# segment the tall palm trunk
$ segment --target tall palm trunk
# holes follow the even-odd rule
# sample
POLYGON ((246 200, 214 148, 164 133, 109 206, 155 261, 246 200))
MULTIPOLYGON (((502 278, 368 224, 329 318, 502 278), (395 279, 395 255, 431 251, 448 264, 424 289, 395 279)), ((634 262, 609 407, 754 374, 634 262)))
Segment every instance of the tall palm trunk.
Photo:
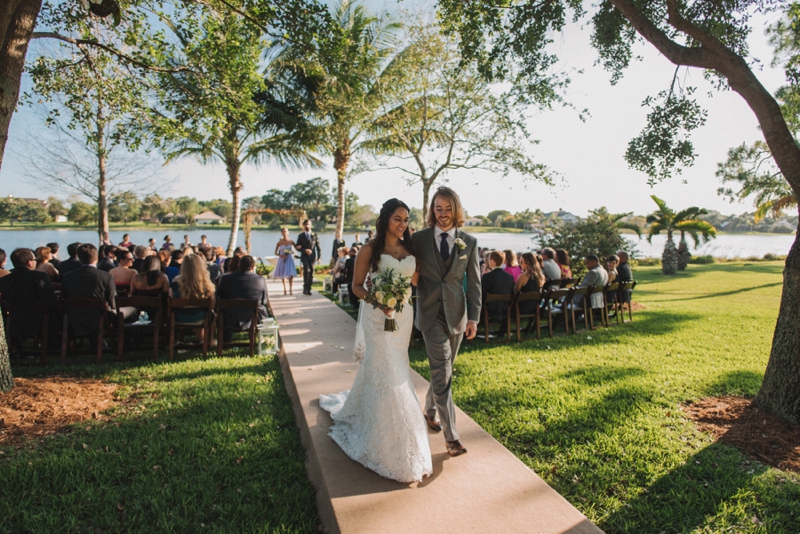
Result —
POLYGON ((98 231, 99 241, 102 242, 104 233, 108 232, 109 228, 108 213, 107 180, 107 155, 104 143, 104 137, 105 129, 103 123, 103 111, 102 102, 98 99, 97 123, 96 144, 96 152, 98 160, 98 195, 97 199, 98 209, 98 231))
POLYGON ((243 187, 240 178, 240 171, 241 163, 237 161, 228 163, 227 168, 229 180, 229 187, 231 192, 232 198, 231 231, 227 251, 228 258, 232 256, 236 246, 239 228, 239 224, 241 213, 241 191, 243 187))
POLYGON ((334 168, 337 173, 337 224, 336 231, 342 233, 344 228, 345 214, 345 181, 349 162, 351 155, 349 149, 351 141, 347 140, 334 153, 334 168))

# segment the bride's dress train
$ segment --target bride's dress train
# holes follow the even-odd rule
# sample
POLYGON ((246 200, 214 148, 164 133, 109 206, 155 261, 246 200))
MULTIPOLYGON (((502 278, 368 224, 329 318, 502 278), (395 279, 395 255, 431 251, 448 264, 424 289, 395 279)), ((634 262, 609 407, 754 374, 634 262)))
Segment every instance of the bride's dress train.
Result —
MULTIPOLYGON (((385 315, 378 309, 362 303, 361 322, 364 338, 364 355, 351 389, 333 395, 320 395, 320 406, 331 414, 334 424, 329 434, 348 456, 384 477, 403 482, 420 481, 423 476, 432 474, 432 462, 426 426, 409 370, 408 347, 413 321, 413 306, 407 305, 395 318, 399 328, 394 332, 384 332, 385 315)), ((404 276, 411 276, 416 268, 413 255, 400 260, 382 254, 379 269, 392 268, 404 276)))

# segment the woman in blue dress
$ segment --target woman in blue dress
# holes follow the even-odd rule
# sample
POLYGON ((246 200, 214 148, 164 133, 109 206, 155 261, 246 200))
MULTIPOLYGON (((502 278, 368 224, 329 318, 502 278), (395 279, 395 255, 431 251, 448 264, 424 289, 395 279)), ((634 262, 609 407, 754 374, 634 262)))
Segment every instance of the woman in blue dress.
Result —
POLYGON ((281 279, 283 284, 284 295, 287 295, 286 280, 289 279, 289 290, 288 294, 292 296, 292 287, 293 279, 297 274, 293 253, 295 246, 295 242, 289 238, 289 230, 284 226, 281 230, 281 237, 276 246, 275 253, 278 257, 278 261, 272 276, 277 279, 281 279))

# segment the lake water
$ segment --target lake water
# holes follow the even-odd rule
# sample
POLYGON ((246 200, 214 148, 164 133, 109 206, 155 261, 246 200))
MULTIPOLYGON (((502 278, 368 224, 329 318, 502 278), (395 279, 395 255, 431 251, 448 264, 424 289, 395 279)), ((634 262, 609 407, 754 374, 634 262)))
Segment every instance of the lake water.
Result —
MULTIPOLYGON (((760 257, 768 253, 786 255, 795 239, 793 235, 730 235, 721 235, 692 252, 697 255, 711 255, 717 257, 760 257)), ((35 248, 51 242, 58 242, 64 251, 58 254, 62 259, 66 257, 66 245, 76 241, 97 243, 97 234, 90 230, 58 229, 41 230, 0 230, 0 245, 9 255, 14 248, 21 247, 35 248)), ((532 234, 491 233, 474 233, 480 246, 504 250, 510 248, 518 252, 539 248, 532 234)), ((202 234, 207 235, 209 242, 216 246, 227 247, 229 230, 210 229, 171 232, 172 242, 179 245, 183 240, 183 235, 188 234, 193 243, 198 243, 202 234)), ((275 246, 281 235, 276 231, 254 230, 252 234, 253 254, 260 257, 274 255, 275 246)), ((634 243, 641 257, 660 257, 666 236, 655 236, 651 245, 644 239, 625 237, 634 243)), ((135 244, 147 244, 149 238, 155 238, 159 247, 163 242, 166 231, 154 228, 149 230, 136 230, 128 232, 135 244)), ((324 259, 331 253, 334 235, 330 233, 319 234, 324 259)), ((111 232, 111 240, 116 243, 120 242, 124 232, 111 232)), ((237 244, 244 246, 244 235, 240 230, 237 244)), ((346 233, 345 238, 348 243, 353 242, 353 233, 346 233)), ((367 236, 363 232, 362 240, 367 236)))

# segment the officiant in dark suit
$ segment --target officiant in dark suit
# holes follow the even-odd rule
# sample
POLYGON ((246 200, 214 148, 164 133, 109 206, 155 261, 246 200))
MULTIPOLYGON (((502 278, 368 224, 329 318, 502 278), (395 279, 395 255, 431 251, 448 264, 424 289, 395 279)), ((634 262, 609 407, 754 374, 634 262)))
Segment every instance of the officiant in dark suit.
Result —
POLYGON ((300 251, 304 282, 303 291, 304 295, 311 295, 311 287, 313 280, 315 266, 319 261, 321 253, 318 236, 312 230, 312 225, 310 220, 306 219, 302 223, 303 232, 298 236, 295 247, 300 251))

